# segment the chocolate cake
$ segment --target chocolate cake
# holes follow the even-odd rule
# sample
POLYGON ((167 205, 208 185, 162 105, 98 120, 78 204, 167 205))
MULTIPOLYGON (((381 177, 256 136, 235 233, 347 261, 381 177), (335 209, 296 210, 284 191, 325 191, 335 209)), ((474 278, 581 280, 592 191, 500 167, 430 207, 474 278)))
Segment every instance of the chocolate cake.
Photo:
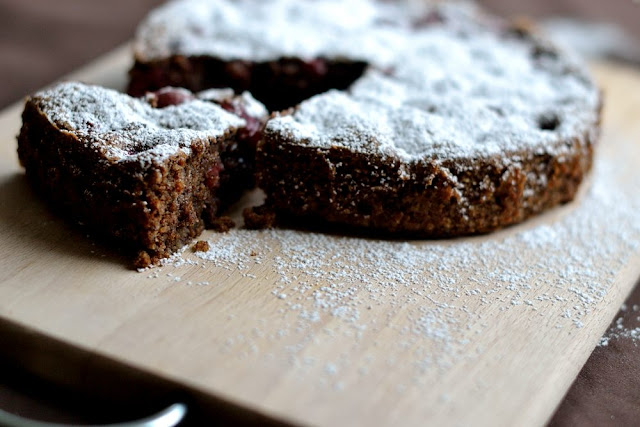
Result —
POLYGON ((271 108, 286 108, 315 93, 292 111, 269 120, 257 154, 257 180, 267 197, 266 205, 245 213, 247 226, 258 227, 293 218, 307 223, 328 222, 415 237, 433 237, 485 232, 520 221, 532 214, 572 199, 591 164, 600 121, 600 94, 582 65, 525 27, 515 27, 488 16, 468 3, 355 0, 318 0, 311 2, 292 0, 178 0, 156 10, 141 24, 136 41, 136 64, 131 72, 133 93, 169 83, 195 87, 225 85, 251 90, 271 108), (346 72, 334 73, 336 63, 344 65, 346 72))
POLYGON ((218 216, 223 207, 255 182, 266 192, 266 205, 245 211, 245 225, 256 228, 293 220, 307 224, 336 224, 393 236, 438 237, 487 232, 520 221, 533 214, 572 199, 591 164, 600 124, 600 94, 582 64, 524 27, 513 27, 487 16, 468 3, 367 0, 175 0, 153 12, 140 26, 135 44, 136 62, 131 72, 130 92, 144 97, 133 98, 105 89, 68 82, 28 99, 19 140, 19 156, 33 185, 60 211, 138 252, 137 264, 142 267, 168 255, 198 235, 206 225, 223 231, 233 225, 218 216), (262 131, 267 111, 247 93, 237 98, 232 91, 214 89, 195 95, 187 89, 160 89, 169 84, 196 90, 224 86, 250 91, 276 111, 300 104, 272 116, 262 131))
POLYGON ((184 90, 165 89, 138 99, 104 88, 76 83, 64 83, 38 93, 27 100, 23 116, 23 124, 18 140, 18 153, 30 183, 56 210, 84 225, 97 234, 109 237, 136 256, 135 266, 144 267, 169 255, 200 234, 207 222, 214 222, 222 206, 238 196, 251 181, 251 169, 236 166, 251 163, 254 156, 256 136, 266 111, 247 94, 237 98, 229 91, 202 94, 203 100, 184 90))

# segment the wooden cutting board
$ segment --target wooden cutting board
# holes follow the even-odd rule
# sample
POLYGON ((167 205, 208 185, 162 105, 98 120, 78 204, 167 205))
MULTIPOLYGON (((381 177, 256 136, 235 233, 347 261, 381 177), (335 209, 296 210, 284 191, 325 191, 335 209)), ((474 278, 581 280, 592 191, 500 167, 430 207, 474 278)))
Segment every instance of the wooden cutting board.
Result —
MULTIPOLYGON (((596 64, 593 69, 606 94, 604 130, 594 173, 576 201, 519 225, 490 235, 446 241, 377 241, 288 230, 261 232, 235 230, 225 236, 207 232, 202 237, 210 242, 211 250, 199 256, 188 249, 166 265, 141 272, 127 270, 125 261, 50 214, 28 189, 15 153, 21 106, 10 107, 0 118, 0 340, 6 325, 18 325, 74 348, 101 355, 88 363, 115 360, 284 422, 318 425, 541 425, 548 419, 640 275, 640 74, 611 65, 596 64)), ((78 79, 122 89, 130 56, 125 46, 73 76, 78 79)), ((24 350, 25 365, 43 360, 24 350)))

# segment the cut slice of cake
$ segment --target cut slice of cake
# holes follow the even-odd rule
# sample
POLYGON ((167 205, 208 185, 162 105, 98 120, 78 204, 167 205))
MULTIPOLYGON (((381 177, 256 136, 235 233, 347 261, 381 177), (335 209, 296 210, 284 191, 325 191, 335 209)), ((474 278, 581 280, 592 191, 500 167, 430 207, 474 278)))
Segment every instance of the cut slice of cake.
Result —
MULTIPOLYGON (((18 153, 29 181, 54 209, 74 221, 83 224, 95 234, 111 238, 136 257, 135 266, 144 267, 168 256, 201 233, 207 222, 213 222, 224 204, 238 196, 251 181, 252 171, 247 168, 236 168, 237 164, 252 163, 258 124, 226 110, 211 100, 202 100, 185 90, 166 89, 142 98, 133 98, 109 89, 77 83, 62 83, 28 98, 23 115, 23 124, 18 140, 18 153), (251 138, 247 137, 248 124, 251 129, 251 138)), ((258 116, 267 112, 247 96, 237 99, 228 92, 226 98, 216 100, 237 104, 239 112, 244 105, 258 116)))

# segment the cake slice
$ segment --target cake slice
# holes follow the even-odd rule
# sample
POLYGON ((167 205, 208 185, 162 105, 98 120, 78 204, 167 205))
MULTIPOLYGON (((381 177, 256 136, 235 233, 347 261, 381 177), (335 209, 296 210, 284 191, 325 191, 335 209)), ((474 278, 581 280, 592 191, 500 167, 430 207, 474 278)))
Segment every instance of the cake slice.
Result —
POLYGON ((252 168, 238 167, 244 163, 251 165, 259 125, 246 114, 237 114, 250 100, 250 110, 258 115, 265 113, 247 95, 239 99, 227 92, 225 98, 202 100, 187 91, 168 88, 141 98, 133 98, 109 89, 77 83, 62 83, 28 98, 23 115, 23 125, 18 138, 18 155, 31 185, 61 214, 87 227, 94 233, 114 240, 135 258, 135 267, 145 267, 169 255, 200 234, 208 222, 213 224, 223 206, 241 193, 252 181, 252 168), (227 111, 235 102, 238 111, 227 111))

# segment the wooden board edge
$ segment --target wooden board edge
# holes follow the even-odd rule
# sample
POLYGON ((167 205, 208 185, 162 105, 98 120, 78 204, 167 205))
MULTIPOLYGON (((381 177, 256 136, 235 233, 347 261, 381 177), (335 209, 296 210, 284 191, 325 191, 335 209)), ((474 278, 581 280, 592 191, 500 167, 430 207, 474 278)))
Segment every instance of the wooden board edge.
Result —
POLYGON ((14 369, 36 377, 61 389, 85 394, 98 401, 103 401, 116 408, 133 404, 140 407, 156 408, 179 402, 187 403, 189 419, 205 421, 215 420, 224 425, 246 425, 289 426, 290 424, 271 415, 262 413, 248 407, 224 399, 145 370, 49 336, 41 332, 0 316, 0 334, 3 338, 3 351, 0 355, 0 361, 6 369, 14 369))

